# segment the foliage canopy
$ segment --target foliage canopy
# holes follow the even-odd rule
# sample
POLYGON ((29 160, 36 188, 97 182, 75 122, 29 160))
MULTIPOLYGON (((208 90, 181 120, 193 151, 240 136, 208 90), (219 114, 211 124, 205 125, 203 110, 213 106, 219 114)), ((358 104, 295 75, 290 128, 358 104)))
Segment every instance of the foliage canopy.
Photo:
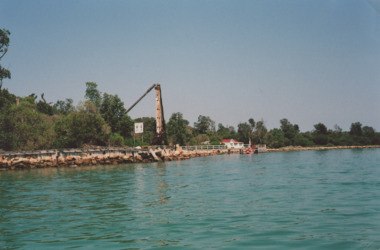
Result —
MULTIPOLYGON (((11 33, 10 32, 9 30, 4 29, 0 29, 0 62, 6 53, 7 53, 10 41, 9 37, 11 33)), ((11 72, 7 69, 3 68, 0 63, 0 89, 1 91, 3 78, 4 79, 10 79, 11 77, 11 72)))

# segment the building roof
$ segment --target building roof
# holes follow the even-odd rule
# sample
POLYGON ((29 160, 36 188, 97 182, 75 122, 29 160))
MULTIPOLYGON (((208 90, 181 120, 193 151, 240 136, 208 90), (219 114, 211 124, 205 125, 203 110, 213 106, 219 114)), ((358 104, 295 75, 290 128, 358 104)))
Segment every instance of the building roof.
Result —
POLYGON ((234 139, 224 139, 220 142, 225 143, 232 143, 230 142, 235 143, 243 143, 241 142, 240 142, 234 139))

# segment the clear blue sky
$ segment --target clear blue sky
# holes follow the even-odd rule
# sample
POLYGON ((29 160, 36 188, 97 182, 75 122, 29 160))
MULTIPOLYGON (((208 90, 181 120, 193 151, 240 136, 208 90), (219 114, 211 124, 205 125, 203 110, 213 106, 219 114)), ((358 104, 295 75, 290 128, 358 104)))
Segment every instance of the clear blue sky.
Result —
MULTIPOLYGON (((97 82, 100 91, 119 95, 127 108, 154 83, 161 83, 166 121, 173 112, 181 112, 192 125, 199 115, 210 116, 215 122, 234 126, 251 118, 264 121, 268 128, 279 127, 279 120, 285 118, 300 126, 301 131, 312 131, 314 123, 323 122, 330 130, 337 124, 347 131, 352 122, 359 121, 380 131, 380 2, 376 0, 332 0, 318 1, 296 0, 231 0, 135 1, 43 0, 0 0, 0 27, 11 30, 11 42, 9 51, 2 61, 2 65, 12 72, 12 80, 4 80, 3 87, 20 96, 45 93, 45 98, 50 102, 72 98, 76 104, 84 99, 85 81, 97 82)), ((153 91, 130 112, 131 117, 155 116, 155 97, 153 91)))

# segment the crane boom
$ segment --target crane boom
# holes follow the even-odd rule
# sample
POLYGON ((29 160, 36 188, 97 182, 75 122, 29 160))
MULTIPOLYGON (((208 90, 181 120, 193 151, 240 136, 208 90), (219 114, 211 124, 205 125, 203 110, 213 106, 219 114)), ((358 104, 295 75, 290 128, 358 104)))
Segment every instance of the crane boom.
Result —
POLYGON ((153 84, 138 100, 125 112, 127 113, 137 105, 141 100, 142 99, 155 87, 156 87, 156 84, 153 84))
POLYGON ((154 87, 156 90, 156 128, 154 142, 152 142, 156 145, 168 145, 166 134, 166 129, 164 117, 164 113, 163 108, 161 90, 160 85, 158 82, 157 84, 153 84, 139 99, 125 112, 127 113, 137 105, 154 87))

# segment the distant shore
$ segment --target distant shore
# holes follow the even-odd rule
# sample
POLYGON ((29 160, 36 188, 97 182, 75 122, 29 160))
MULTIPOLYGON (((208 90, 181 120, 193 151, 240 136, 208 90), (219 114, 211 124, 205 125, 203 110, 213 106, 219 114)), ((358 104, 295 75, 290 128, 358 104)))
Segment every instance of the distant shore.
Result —
POLYGON ((267 152, 278 152, 297 151, 317 150, 324 150, 343 149, 355 149, 374 148, 380 148, 380 145, 367 145, 365 146, 330 146, 332 147, 324 146, 308 147, 296 146, 292 146, 284 147, 276 149, 272 148, 267 148, 267 152))

